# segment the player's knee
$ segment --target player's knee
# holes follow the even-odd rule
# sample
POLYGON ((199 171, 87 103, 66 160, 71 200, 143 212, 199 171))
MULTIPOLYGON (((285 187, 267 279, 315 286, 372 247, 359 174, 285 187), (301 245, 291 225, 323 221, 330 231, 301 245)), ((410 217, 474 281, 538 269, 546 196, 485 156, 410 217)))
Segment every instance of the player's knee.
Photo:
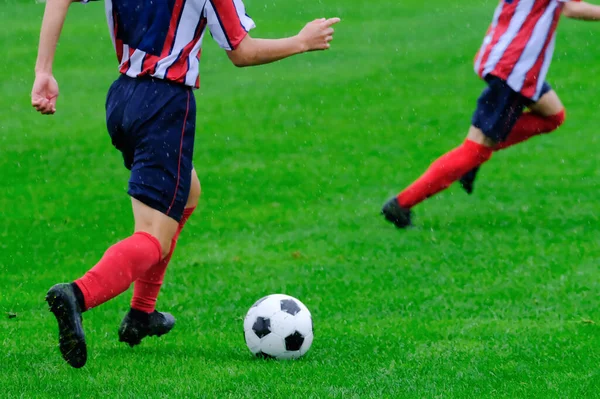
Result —
POLYGON ((566 119, 566 110, 563 108, 561 111, 554 115, 547 117, 549 124, 549 131, 553 131, 557 129, 562 125, 563 125, 566 119))
POLYGON ((491 148, 495 146, 496 142, 490 138, 485 135, 482 130, 472 125, 469 130, 468 134, 466 138, 468 140, 487 147, 491 148))
POLYGON ((172 239, 159 239, 159 242, 161 246, 161 259, 165 258, 169 255, 171 248, 172 243, 172 239))
POLYGON ((565 122, 566 118, 566 109, 563 108, 557 115, 557 124, 559 128, 565 122))
POLYGON ((170 252, 172 241, 173 235, 166 231, 154 227, 156 226, 146 226, 148 227, 136 228, 136 232, 141 231, 151 235, 157 240, 160 246, 161 254, 161 259, 164 259, 170 252))
POLYGON ((163 258, 170 253, 171 242, 176 233, 179 226, 178 222, 159 210, 155 209, 139 200, 132 197, 133 210, 135 223, 135 232, 144 232, 151 235, 156 238, 160 245, 163 258))
POLYGON ((159 228, 156 226, 150 226, 146 228, 136 229, 138 231, 143 231, 155 237, 160 245, 161 253, 161 259, 164 259, 170 253, 172 242, 174 235, 170 228, 159 228))

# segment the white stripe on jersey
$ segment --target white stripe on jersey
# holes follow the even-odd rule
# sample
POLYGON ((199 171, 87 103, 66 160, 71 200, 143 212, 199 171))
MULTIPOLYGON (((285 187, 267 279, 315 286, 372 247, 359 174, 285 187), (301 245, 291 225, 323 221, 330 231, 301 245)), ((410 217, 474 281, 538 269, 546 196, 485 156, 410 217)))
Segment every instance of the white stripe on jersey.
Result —
MULTIPOLYGON (((105 11, 108 23, 109 31, 111 39, 111 40, 116 51, 116 41, 114 32, 114 28, 113 7, 112 0, 105 0, 105 11)), ((121 60, 118 61, 121 62, 121 60)))
POLYGON ((519 93, 522 90, 525 80, 527 74, 539 58, 540 55, 548 38, 549 30, 551 29, 554 19, 554 15, 559 3, 552 1, 542 16, 537 22, 531 35, 532 38, 537 38, 544 37, 544 40, 529 40, 526 45, 524 50, 507 80, 508 86, 519 93))
POLYGON ((121 68, 128 60, 129 62, 129 54, 130 50, 128 45, 124 43, 123 48, 123 54, 120 66, 118 67, 121 68))
POLYGON ((146 53, 143 51, 136 49, 131 56, 130 60, 130 65, 127 71, 126 75, 132 77, 137 77, 141 72, 143 67, 143 63, 146 53))
POLYGON ((199 61, 197 57, 202 45, 205 31, 203 31, 199 41, 196 44, 192 50, 188 58, 188 64, 190 67, 186 75, 185 84, 189 86, 195 86, 197 78, 199 74, 199 61))
POLYGON ((245 6, 242 0, 234 0, 233 2, 240 20, 243 27, 247 32, 256 27, 256 26, 253 20, 247 14, 245 8, 245 6))
POLYGON ((540 71, 539 76, 537 83, 536 92, 532 99, 535 101, 539 100, 541 91, 551 63, 555 47, 556 37, 555 32, 546 50, 544 57, 544 61, 542 67, 540 71))
POLYGON ((167 71, 167 68, 171 66, 177 59, 179 55, 179 53, 172 52, 169 56, 168 56, 160 60, 157 64, 156 70, 153 76, 159 78, 164 79, 167 71))
MULTIPOLYGON (((207 20, 208 27, 213 38, 222 49, 230 51, 232 49, 228 41, 226 33, 224 31, 218 16, 210 0, 206 5, 205 13, 207 20)), ((240 0, 235 0, 233 1, 235 8, 243 28, 248 31, 255 27, 255 23, 246 13, 244 3, 240 0)))
POLYGON ((220 47, 226 50, 231 50, 225 34, 221 26, 219 21, 215 10, 210 1, 208 1, 206 5, 205 14, 207 22, 211 35, 220 47))
POLYGON ((494 70, 495 67, 502 57, 505 51, 515 38, 532 10, 535 3, 535 1, 520 1, 516 8, 515 13, 512 18, 507 31, 502 36, 496 45, 492 50, 484 68, 483 76, 485 76, 494 70))
POLYGON ((168 69, 171 66, 176 62, 185 46, 192 41, 195 33, 195 30, 202 16, 201 11, 196 8, 193 1, 189 0, 185 2, 185 3, 179 24, 175 33, 175 39, 172 52, 169 56, 164 59, 159 61, 154 76, 164 79, 168 69))
POLYGON ((476 73, 479 74, 479 72, 482 60, 486 51, 487 47, 493 39, 494 34, 498 23, 499 17, 504 7, 505 2, 501 2, 496 9, 493 17, 492 26, 488 35, 485 36, 484 40, 479 52, 477 60, 476 60, 474 68, 476 73))

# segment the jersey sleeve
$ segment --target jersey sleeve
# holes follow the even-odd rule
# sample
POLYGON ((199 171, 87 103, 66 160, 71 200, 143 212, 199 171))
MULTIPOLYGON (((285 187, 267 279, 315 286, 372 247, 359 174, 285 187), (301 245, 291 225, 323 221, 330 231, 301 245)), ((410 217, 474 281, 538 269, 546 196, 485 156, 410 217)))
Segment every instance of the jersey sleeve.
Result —
POLYGON ((213 38, 218 43, 220 47, 226 50, 235 50, 239 44, 245 37, 249 31, 255 27, 255 23, 246 13, 244 4, 242 0, 209 0, 206 5, 205 12, 208 27, 213 38))

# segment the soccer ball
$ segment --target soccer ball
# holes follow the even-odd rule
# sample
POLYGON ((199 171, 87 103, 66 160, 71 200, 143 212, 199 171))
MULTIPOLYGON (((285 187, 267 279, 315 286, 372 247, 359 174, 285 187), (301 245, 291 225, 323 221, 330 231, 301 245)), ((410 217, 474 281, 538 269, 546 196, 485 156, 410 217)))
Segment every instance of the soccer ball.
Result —
POLYGON ((279 294, 273 294, 260 299, 249 309, 244 321, 244 332, 246 344, 252 353, 260 357, 280 359, 297 359, 304 355, 310 348, 313 340, 313 326, 311 314, 304 304, 297 299, 287 295, 279 294))

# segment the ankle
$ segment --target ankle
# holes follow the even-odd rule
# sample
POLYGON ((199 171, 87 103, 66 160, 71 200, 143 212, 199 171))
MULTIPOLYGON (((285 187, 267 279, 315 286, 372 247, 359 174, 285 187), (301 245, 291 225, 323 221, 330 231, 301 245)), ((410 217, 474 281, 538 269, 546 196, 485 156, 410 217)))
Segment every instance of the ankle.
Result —
POLYGON ((149 321, 149 317, 151 312, 147 312, 133 308, 130 308, 129 314, 131 318, 137 321, 144 323, 148 323, 149 321))
POLYGON ((78 285, 74 282, 70 284, 72 288, 73 289, 76 300, 79 307, 82 312, 86 311, 84 295, 82 291, 78 285))

